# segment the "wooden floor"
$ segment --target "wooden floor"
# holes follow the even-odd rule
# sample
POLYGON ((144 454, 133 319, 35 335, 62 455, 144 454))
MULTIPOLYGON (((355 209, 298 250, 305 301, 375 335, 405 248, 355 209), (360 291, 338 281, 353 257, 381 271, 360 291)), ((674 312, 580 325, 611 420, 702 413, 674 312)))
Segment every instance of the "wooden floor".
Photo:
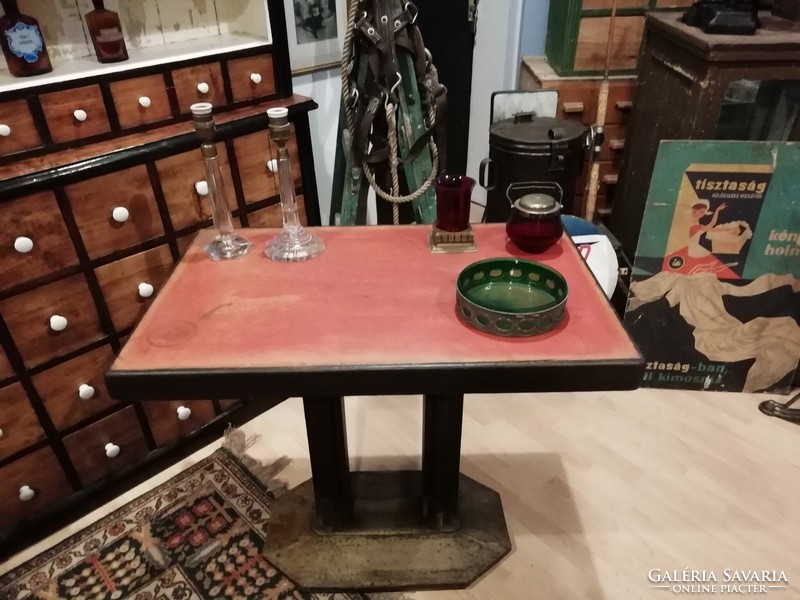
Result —
MULTIPOLYGON (((413 599, 535 599, 558 600, 602 599, 613 600, 664 599, 673 597, 722 598, 723 594, 674 594, 671 590, 651 587, 648 571, 714 571, 721 584, 725 569, 784 571, 790 587, 752 595, 783 600, 800 597, 800 427, 762 414, 757 409, 758 402, 772 396, 651 390, 620 393, 523 394, 466 396, 461 471, 500 492, 514 547, 510 555, 467 590, 415 593, 413 599)), ((348 398, 348 430, 352 469, 418 467, 421 442, 419 397, 348 398)), ((284 475, 293 486, 311 476, 300 400, 293 398, 245 426, 246 432, 261 435, 249 453, 267 461, 286 454, 294 460, 284 475)), ((1 572, 100 516, 96 513, 2 566, 1 572)), ((136 496, 213 450, 216 443, 130 493, 136 496)), ((128 500, 126 495, 105 508, 106 513, 128 500)))

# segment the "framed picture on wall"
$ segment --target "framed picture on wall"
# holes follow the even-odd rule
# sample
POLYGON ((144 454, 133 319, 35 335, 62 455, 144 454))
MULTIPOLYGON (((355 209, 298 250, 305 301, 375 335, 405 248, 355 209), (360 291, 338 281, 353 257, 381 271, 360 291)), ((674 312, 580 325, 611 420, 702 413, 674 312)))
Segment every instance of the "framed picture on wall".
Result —
POLYGON ((286 14, 289 51, 292 73, 296 75, 335 67, 340 64, 342 45, 346 23, 347 0, 284 0, 286 14))

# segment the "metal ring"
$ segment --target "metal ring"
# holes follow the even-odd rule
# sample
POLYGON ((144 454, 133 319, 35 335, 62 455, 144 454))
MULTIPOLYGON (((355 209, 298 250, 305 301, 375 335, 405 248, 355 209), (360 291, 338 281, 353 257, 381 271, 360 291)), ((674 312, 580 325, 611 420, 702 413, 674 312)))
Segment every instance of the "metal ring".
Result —
MULTIPOLYGON (((414 15, 411 22, 412 26, 416 21, 419 13, 417 9, 414 15)), ((410 2, 407 2, 404 7, 404 10, 408 11, 408 9, 411 4, 410 2)))
POLYGON ((387 15, 383 15, 381 18, 381 22, 385 24, 388 23, 388 17, 387 15))

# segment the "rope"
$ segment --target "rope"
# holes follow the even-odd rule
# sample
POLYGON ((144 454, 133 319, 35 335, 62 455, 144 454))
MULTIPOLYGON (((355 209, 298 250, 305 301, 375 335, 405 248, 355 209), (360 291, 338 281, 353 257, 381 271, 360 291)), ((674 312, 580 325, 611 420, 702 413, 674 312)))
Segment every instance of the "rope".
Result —
MULTIPOLYGON (((432 184, 438 170, 438 149, 432 136, 428 143, 430 149, 432 166, 431 172, 426 180, 416 191, 404 196, 399 196, 398 152, 397 143, 397 128, 394 104, 389 103, 386 110, 389 133, 390 161, 390 168, 392 179, 392 190, 391 194, 384 191, 377 182, 374 174, 370 167, 364 163, 362 169, 371 187, 379 197, 394 204, 393 209, 393 220, 395 224, 399 224, 399 209, 398 204, 416 200, 425 194, 432 184)), ((348 130, 354 143, 355 129, 354 118, 351 104, 350 83, 350 70, 353 53, 352 41, 359 0, 349 0, 346 31, 344 36, 341 66, 341 95, 344 107, 348 130)), ((426 125, 431 128, 435 126, 436 119, 434 102, 430 101, 428 108, 428 117, 426 125)))

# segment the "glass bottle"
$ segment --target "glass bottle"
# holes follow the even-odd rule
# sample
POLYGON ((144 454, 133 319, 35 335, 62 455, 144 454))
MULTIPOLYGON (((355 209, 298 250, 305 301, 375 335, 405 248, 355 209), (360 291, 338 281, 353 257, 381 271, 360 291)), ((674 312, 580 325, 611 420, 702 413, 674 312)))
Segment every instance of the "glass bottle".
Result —
POLYGON ((218 235, 204 249, 206 254, 214 260, 224 260, 242 257, 253 249, 253 244, 239 234, 235 233, 231 214, 229 209, 225 187, 222 177, 219 155, 214 140, 215 126, 212 111, 213 106, 209 103, 197 103, 190 106, 193 116, 195 130, 201 141, 201 151, 203 159, 209 196, 211 201, 213 223, 218 235))
POLYGON ((118 14, 113 11, 105 9, 103 0, 93 0, 94 10, 87 13, 85 17, 91 39, 99 62, 106 63, 123 61, 128 59, 128 54, 118 14))
POLYGON ((11 74, 18 77, 38 75, 52 71, 52 65, 50 61, 38 21, 34 18, 20 13, 16 0, 0 0, 3 10, 5 14, 0 18, 0 43, 11 74))
POLYGON ((270 139, 278 145, 278 169, 283 226, 280 234, 267 243, 265 253, 268 258, 279 261, 290 262, 307 260, 321 254, 325 248, 322 240, 306 231, 300 223, 294 189, 294 182, 289 154, 286 144, 291 137, 287 108, 273 108, 268 110, 270 139))

